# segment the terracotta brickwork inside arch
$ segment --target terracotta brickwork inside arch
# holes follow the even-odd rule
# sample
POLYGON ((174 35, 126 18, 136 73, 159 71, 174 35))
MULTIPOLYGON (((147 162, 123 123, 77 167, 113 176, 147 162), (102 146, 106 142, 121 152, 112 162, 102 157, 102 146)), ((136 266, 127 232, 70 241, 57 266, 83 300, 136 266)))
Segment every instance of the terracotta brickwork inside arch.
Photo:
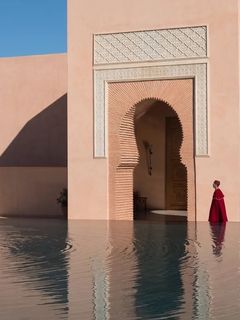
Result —
POLYGON ((109 179, 108 183, 109 197, 109 218, 119 220, 133 220, 133 171, 138 162, 139 156, 135 138, 134 121, 134 116, 138 103, 146 99, 154 99, 164 101, 176 111, 182 126, 183 134, 183 142, 180 151, 181 160, 187 169, 187 181, 188 197, 187 202, 188 218, 189 222, 195 220, 195 181, 193 133, 193 79, 179 79, 175 80, 166 80, 108 83, 108 153, 109 179))

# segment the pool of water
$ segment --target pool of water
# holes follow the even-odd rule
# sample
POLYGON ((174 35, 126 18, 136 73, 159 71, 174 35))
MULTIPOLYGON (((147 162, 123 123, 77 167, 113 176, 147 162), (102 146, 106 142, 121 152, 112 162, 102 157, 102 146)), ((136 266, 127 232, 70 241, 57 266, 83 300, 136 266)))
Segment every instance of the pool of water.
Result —
POLYGON ((229 223, 212 227, 207 223, 170 223, 166 224, 143 221, 128 222, 70 221, 35 219, 0 219, 0 320, 72 319, 93 320, 114 319, 118 320, 139 319, 240 319, 240 223, 229 223))

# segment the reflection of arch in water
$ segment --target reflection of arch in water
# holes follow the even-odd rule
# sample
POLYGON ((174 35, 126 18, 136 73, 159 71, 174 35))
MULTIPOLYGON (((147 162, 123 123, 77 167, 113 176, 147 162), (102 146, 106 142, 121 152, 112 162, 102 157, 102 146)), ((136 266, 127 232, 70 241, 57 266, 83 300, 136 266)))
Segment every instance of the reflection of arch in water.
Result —
POLYGON ((135 287, 137 291, 135 295, 136 313, 137 318, 142 319, 160 319, 162 316, 164 319, 171 318, 175 313, 175 317, 184 305, 184 285, 182 279, 182 259, 185 255, 185 246, 187 234, 187 224, 171 224, 167 225, 161 224, 155 224, 135 223, 134 228, 136 251, 135 251, 138 261, 139 275, 136 279, 135 287))
POLYGON ((136 105, 135 114, 135 131, 136 141, 138 149, 139 159, 134 171, 134 191, 138 192, 142 195, 147 197, 148 201, 148 208, 154 209, 183 210, 187 210, 187 170, 186 166, 182 161, 181 151, 184 138, 182 124, 176 111, 168 104, 158 99, 145 99, 136 105), (144 145, 144 142, 151 146, 151 155, 144 145), (148 169, 150 164, 152 170, 148 169))
POLYGON ((165 80, 113 83, 108 83, 108 136, 109 148, 108 146, 109 176, 108 182, 109 188, 109 218, 119 220, 129 220, 133 219, 133 171, 138 162, 138 153, 134 130, 134 120, 136 105, 143 100, 150 99, 165 101, 176 111, 181 121, 184 138, 180 153, 182 162, 187 168, 188 176, 187 174, 188 195, 187 202, 188 220, 195 220, 195 171, 194 166, 193 143, 193 83, 192 79, 179 79, 175 80, 165 80))
POLYGON ((1 224, 1 247, 5 247, 5 259, 11 267, 7 271, 11 277, 19 279, 22 283, 30 289, 40 291, 43 297, 48 296, 49 303, 54 304, 59 304, 61 307, 61 313, 67 313, 68 307, 68 265, 69 263, 67 237, 67 225, 65 221, 55 220, 48 220, 11 219, 5 220, 1 224))

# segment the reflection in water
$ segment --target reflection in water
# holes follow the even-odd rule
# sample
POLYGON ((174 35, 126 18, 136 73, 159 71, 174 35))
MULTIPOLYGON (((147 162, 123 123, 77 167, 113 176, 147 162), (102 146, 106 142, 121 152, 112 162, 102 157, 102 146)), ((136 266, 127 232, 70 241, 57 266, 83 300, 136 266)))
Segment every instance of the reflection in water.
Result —
MULTIPOLYGON (((1 252, 0 250, 1 264, 0 274, 12 282, 5 285, 8 297, 12 296, 12 301, 14 301, 16 310, 20 309, 22 319, 31 319, 25 318, 28 314, 28 310, 31 306, 31 303, 37 303, 40 312, 46 312, 47 315, 55 314, 60 319, 66 319, 68 311, 68 253, 69 245, 67 242, 67 225, 65 221, 50 220, 47 222, 43 220, 33 220, 25 219, 21 220, 15 219, 1 221, 0 230, 1 234, 0 239, 1 252), (15 289, 20 290, 21 294, 14 296, 15 289)), ((42 319, 42 315, 38 314, 34 319, 42 319)), ((1 302, 5 301, 2 297, 1 302)))
POLYGON ((186 257, 185 246, 187 231, 187 224, 176 225, 172 224, 167 225, 145 224, 135 226, 136 254, 138 259, 139 275, 136 282, 137 291, 136 296, 136 314, 139 319, 152 319, 169 318, 180 314, 183 303, 183 291, 184 291, 181 274, 181 268, 182 260, 186 257))
POLYGON ((72 221, 17 219, 0 219, 0 319, 6 320, 35 319, 45 319, 51 320, 66 319, 71 320, 80 319, 89 320, 172 319, 239 319, 240 309, 239 281, 240 277, 240 263, 238 253, 240 245, 239 222, 212 226, 207 223, 169 224, 138 221, 131 222, 81 221, 72 221))
POLYGON ((213 242, 212 249, 213 247, 213 253, 217 256, 221 256, 222 253, 221 253, 224 240, 226 225, 226 223, 213 223, 215 224, 210 224, 211 229, 211 233, 213 242))
POLYGON ((197 248, 197 256, 198 264, 196 272, 198 280, 198 284, 195 288, 197 300, 196 302, 198 319, 239 319, 240 311, 240 296, 239 292, 240 288, 240 275, 239 271, 240 263, 238 252, 240 247, 239 223, 228 223, 228 224, 211 226, 206 223, 197 223, 197 238, 199 244, 197 248))
POLYGON ((137 239, 134 238, 134 222, 124 222, 122 221, 118 223, 112 221, 109 226, 109 242, 111 249, 107 258, 107 262, 109 269, 109 309, 109 317, 106 319, 135 319, 136 315, 135 304, 135 297, 137 290, 137 278, 139 275, 139 269, 136 254, 136 245, 137 239))

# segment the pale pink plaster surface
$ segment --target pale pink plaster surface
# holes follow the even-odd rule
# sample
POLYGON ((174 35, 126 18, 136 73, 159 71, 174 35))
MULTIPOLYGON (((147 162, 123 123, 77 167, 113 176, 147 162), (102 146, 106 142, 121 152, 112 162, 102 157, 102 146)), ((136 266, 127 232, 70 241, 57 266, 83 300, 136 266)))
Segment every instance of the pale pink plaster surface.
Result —
POLYGON ((107 193, 107 159, 93 159, 93 80, 92 65, 93 43, 92 38, 94 33, 105 33, 155 29, 204 25, 208 26, 209 71, 208 81, 209 135, 210 148, 209 157, 195 159, 196 165, 196 176, 197 220, 207 220, 212 193, 212 180, 216 178, 222 180, 222 188, 225 194, 229 221, 240 221, 239 180, 239 90, 238 61, 239 57, 238 42, 239 37, 238 14, 238 0, 210 0, 196 1, 182 0, 163 1, 158 0, 142 1, 135 0, 118 2, 107 0, 99 1, 91 0, 87 2, 73 0, 68 2, 68 63, 69 71, 68 75, 69 109, 69 162, 70 218, 106 219, 108 204, 107 193))
MULTIPOLYGON (((9 58, 0 58, 0 97, 1 101, 0 116, 1 139, 0 140, 0 158, 8 149, 15 140, 20 132, 33 118, 37 118, 47 107, 66 94, 67 90, 67 58, 66 54, 49 55, 9 58)), ((56 202, 56 198, 62 188, 67 186, 67 170, 66 166, 51 167, 47 166, 48 160, 48 154, 46 154, 46 165, 43 167, 35 165, 31 166, 31 150, 28 150, 30 156, 26 159, 29 165, 23 166, 10 166, 6 163, 0 167, 0 215, 43 215, 48 216, 61 214, 60 208, 56 202)), ((38 152, 38 145, 32 147, 38 152)), ((42 138, 48 140, 47 135, 42 138)))

